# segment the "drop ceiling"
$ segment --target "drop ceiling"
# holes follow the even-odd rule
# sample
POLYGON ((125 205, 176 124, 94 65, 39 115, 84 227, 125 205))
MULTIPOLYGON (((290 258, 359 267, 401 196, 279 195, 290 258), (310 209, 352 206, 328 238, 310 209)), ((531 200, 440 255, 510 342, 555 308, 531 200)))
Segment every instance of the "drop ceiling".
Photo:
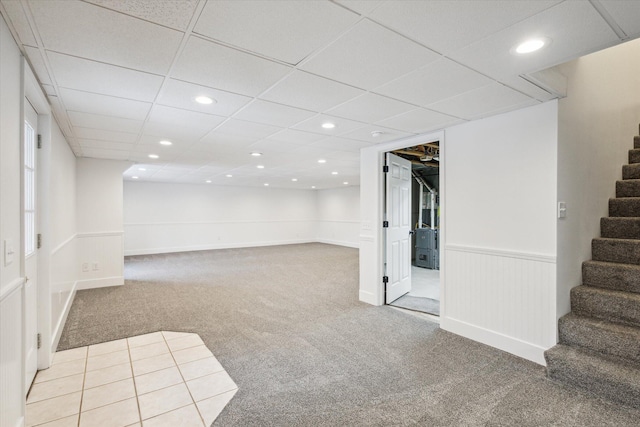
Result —
POLYGON ((185 183, 279 187, 309 189, 357 185, 359 178, 359 149, 543 102, 556 97, 520 77, 640 36, 640 2, 608 0, 386 1, 333 0, 329 1, 81 0, 0 0, 0 10, 50 100, 54 114, 76 156, 135 161, 124 179, 185 183), (551 45, 526 57, 510 54, 511 47, 531 36, 551 38, 551 45), (216 101, 204 106, 193 100, 203 94, 216 101), (320 127, 326 121, 336 124, 332 130, 320 127), (171 140, 172 146, 160 146, 159 140, 171 140))

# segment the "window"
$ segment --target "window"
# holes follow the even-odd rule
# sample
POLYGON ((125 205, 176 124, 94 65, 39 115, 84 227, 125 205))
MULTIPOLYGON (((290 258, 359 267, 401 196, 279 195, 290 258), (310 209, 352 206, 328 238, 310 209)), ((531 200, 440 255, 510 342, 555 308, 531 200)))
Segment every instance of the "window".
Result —
POLYGON ((36 220, 35 203, 35 199, 36 191, 35 187, 36 135, 34 130, 29 122, 25 120, 24 153, 24 203, 25 257, 34 253, 36 248, 35 224, 36 220))

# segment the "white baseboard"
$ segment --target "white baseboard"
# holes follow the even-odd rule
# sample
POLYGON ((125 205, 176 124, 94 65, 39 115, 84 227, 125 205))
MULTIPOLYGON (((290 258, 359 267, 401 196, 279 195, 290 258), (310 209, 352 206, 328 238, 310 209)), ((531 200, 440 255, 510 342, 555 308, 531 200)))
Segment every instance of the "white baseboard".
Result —
POLYGON ((379 306, 380 304, 377 300, 377 295, 374 293, 366 291, 360 290, 359 293, 359 301, 364 302, 375 306, 379 306))
POLYGON ((440 326, 442 329, 504 351, 534 362, 541 365, 546 366, 543 352, 547 349, 540 346, 526 342, 486 329, 461 321, 454 319, 443 317, 440 321, 440 326))
POLYGON ((68 315, 76 294, 78 283, 77 281, 73 286, 72 290, 69 295, 65 304, 64 309, 61 316, 56 325, 51 337, 51 349, 50 354, 52 358, 57 349, 62 332, 67 320, 68 315))
POLYGON ((110 277, 95 279, 78 280, 76 290, 83 290, 97 288, 113 286, 119 286, 124 285, 124 276, 113 276, 115 277, 110 277))
POLYGON ((340 246, 349 247, 358 249, 359 247, 359 242, 352 242, 339 240, 325 239, 317 239, 316 242, 340 246))
POLYGON ((139 249, 129 249, 124 251, 124 256, 143 255, 182 252, 223 249, 258 247, 295 244, 314 243, 316 240, 304 239, 292 239, 294 240, 270 241, 243 243, 225 243, 187 246, 139 249))

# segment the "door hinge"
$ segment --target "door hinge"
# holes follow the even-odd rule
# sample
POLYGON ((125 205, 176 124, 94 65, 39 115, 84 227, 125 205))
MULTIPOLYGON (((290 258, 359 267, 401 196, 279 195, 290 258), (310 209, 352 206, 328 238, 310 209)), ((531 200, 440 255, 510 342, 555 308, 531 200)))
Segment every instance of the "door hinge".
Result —
POLYGON ((387 221, 383 221, 383 228, 388 228, 389 226, 389 222, 387 221))
POLYGON ((389 280, 388 276, 383 276, 383 283, 386 284, 390 281, 389 280))
POLYGON ((42 245, 42 235, 43 234, 39 233, 37 235, 37 249, 40 249, 42 245))
POLYGON ((383 171, 384 173, 388 173, 389 171, 389 167, 388 165, 384 165, 383 167, 383 171))
POLYGON ((37 148, 40 149, 42 148, 42 139, 40 134, 38 134, 37 137, 37 148))
POLYGON ((42 345, 42 338, 41 333, 38 333, 37 336, 37 349, 40 349, 42 345))

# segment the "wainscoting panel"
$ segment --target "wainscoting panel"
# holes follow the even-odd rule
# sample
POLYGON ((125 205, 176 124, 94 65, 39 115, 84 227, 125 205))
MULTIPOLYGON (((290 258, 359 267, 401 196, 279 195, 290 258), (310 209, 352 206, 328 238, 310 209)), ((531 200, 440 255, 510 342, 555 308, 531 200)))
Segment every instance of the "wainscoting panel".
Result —
POLYGON ((302 243, 315 241, 315 220, 253 220, 247 221, 176 222, 154 223, 130 223, 124 225, 125 235, 125 255, 133 255, 240 247, 277 245, 281 244, 302 243))
POLYGON ((23 370, 22 331, 23 333, 22 290, 25 281, 21 278, 9 284, 0 296, 0 426, 18 426, 23 424, 23 414, 24 396, 22 391, 24 381, 23 370))
POLYGON ((444 288, 446 303, 441 325, 445 329, 537 362, 544 365, 543 351, 556 343, 555 289, 556 275, 555 257, 467 247, 446 246, 446 283, 444 288))
POLYGON ((360 221, 336 220, 317 220, 316 239, 318 242, 350 247, 357 248, 359 247, 359 243, 360 221))
POLYGON ((78 290, 109 286, 116 286, 124 284, 124 272, 123 231, 108 232, 79 233, 77 247, 77 264, 75 268, 79 278, 77 286, 78 290))
POLYGON ((52 250, 51 255, 50 267, 51 271, 50 284, 51 312, 51 352, 55 353, 66 319, 67 315, 74 298, 76 289, 76 283, 78 278, 77 255, 77 236, 74 234, 52 250))

